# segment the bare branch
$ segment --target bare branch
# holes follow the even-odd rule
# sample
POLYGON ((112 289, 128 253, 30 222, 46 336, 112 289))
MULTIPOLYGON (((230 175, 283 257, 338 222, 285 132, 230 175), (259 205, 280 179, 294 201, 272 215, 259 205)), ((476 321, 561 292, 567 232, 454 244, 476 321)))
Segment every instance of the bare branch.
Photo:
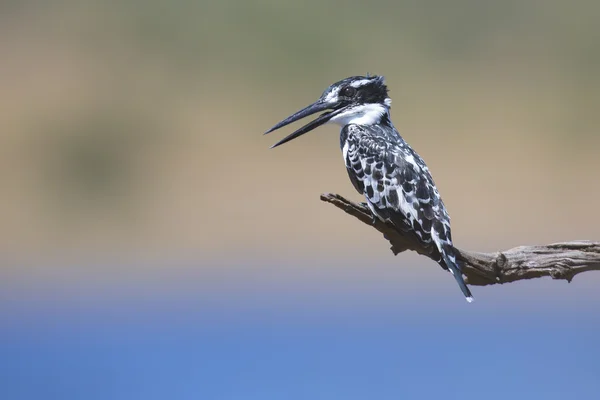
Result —
MULTIPOLYGON (((521 246, 511 249, 495 253, 482 253, 467 251, 456 248, 459 258, 463 263, 463 271, 468 284, 481 286, 549 276, 555 279, 564 279, 570 282, 574 276, 585 271, 600 270, 600 242, 582 241, 574 241, 540 246, 521 246)), ((332 204, 382 233, 385 238, 391 243, 391 249, 395 255, 407 250, 412 250, 429 257, 416 243, 404 236, 392 226, 378 219, 374 219, 371 211, 366 205, 354 203, 336 194, 321 194, 321 200, 332 204)))

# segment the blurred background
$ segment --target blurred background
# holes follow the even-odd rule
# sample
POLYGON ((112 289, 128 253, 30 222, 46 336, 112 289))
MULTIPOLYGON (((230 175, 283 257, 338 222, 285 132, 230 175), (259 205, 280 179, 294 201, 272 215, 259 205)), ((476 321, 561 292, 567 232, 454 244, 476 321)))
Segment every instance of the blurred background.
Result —
POLYGON ((393 123, 428 163, 452 217, 454 242, 463 249, 495 251, 521 245, 581 239, 600 240, 600 156, 600 3, 591 1, 372 1, 186 1, 3 1, 0 5, 0 260, 0 390, 2 399, 281 399, 450 398, 484 396, 489 399, 594 398, 599 390, 600 274, 586 273, 570 283, 545 279, 473 289, 476 302, 468 306, 451 276, 427 259, 407 253, 394 257, 380 234, 318 199, 321 192, 336 192, 360 201, 347 177, 339 147, 339 127, 326 126, 278 149, 268 147, 294 128, 262 136, 273 124, 315 100, 328 85, 345 77, 369 73, 385 75, 391 91, 393 123))

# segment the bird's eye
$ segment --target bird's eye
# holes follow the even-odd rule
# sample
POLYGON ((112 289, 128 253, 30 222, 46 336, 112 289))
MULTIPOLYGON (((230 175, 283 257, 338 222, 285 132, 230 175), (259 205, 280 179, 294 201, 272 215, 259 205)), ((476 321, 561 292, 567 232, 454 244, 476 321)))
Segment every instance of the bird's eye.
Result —
POLYGON ((345 97, 353 97, 356 93, 356 88, 355 88, 351 86, 346 86, 348 87, 343 88, 341 92, 341 94, 345 97))

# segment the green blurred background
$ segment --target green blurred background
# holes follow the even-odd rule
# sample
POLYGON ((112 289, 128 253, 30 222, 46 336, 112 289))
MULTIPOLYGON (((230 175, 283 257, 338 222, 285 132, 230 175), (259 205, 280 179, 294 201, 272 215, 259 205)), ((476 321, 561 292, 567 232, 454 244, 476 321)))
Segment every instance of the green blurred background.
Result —
MULTIPOLYGON (((577 239, 600 240, 600 155, 600 2, 591 1, 440 1, 220 1, 3 1, 0 8, 0 177, 3 187, 0 203, 0 257, 6 314, 17 315, 32 304, 78 304, 85 315, 111 297, 106 314, 127 304, 128 299, 156 299, 157 305, 177 293, 217 293, 206 301, 187 296, 182 309, 219 311, 225 303, 234 308, 262 295, 258 305, 323 308, 324 303, 345 308, 346 302, 395 305, 418 293, 421 298, 433 297, 430 309, 411 303, 418 314, 465 307, 451 278, 430 261, 410 253, 394 257, 379 234, 319 200, 320 192, 335 192, 360 200, 348 180, 339 149, 338 127, 327 126, 281 148, 268 150, 285 132, 261 136, 273 124, 315 100, 328 85, 347 76, 369 73, 385 75, 393 97, 392 116, 396 127, 428 163, 452 218, 455 244, 466 249, 493 251, 523 244, 538 244, 577 239)), ((511 310, 533 301, 532 310, 544 310, 545 302, 558 296, 557 303, 598 305, 598 277, 592 273, 569 284, 542 281, 473 290, 478 302, 511 310)))
POLYGON ((232 246, 241 254, 286 253, 293 257, 313 254, 387 257, 387 245, 378 235, 318 201, 319 192, 334 191, 359 199, 347 179, 338 148, 338 127, 326 127, 282 149, 267 150, 280 137, 260 135, 276 122, 317 98, 326 86, 346 76, 368 72, 386 75, 393 99, 393 119, 404 136, 428 162, 452 216, 456 243, 465 248, 491 250, 517 245, 597 236, 600 213, 593 211, 599 203, 600 87, 600 7, 594 2, 489 1, 409 2, 269 2, 137 1, 111 2, 4 2, 0 19, 1 81, 0 146, 4 187, 1 208, 0 241, 4 257, 36 263, 49 257, 146 257, 153 259, 190 253, 206 261, 232 255, 232 246))

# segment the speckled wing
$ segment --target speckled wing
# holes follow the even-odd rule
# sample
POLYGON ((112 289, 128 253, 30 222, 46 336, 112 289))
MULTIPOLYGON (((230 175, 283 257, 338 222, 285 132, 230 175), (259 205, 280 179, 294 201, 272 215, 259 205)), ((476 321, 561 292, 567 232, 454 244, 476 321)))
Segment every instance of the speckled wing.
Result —
POLYGON ((399 136, 391 140, 386 137, 386 133, 376 126, 347 125, 341 135, 343 153, 348 173, 352 182, 357 190, 364 194, 372 211, 383 220, 390 222, 403 233, 414 237, 438 262, 441 254, 447 246, 451 246, 450 220, 438 191, 424 161, 399 136))

